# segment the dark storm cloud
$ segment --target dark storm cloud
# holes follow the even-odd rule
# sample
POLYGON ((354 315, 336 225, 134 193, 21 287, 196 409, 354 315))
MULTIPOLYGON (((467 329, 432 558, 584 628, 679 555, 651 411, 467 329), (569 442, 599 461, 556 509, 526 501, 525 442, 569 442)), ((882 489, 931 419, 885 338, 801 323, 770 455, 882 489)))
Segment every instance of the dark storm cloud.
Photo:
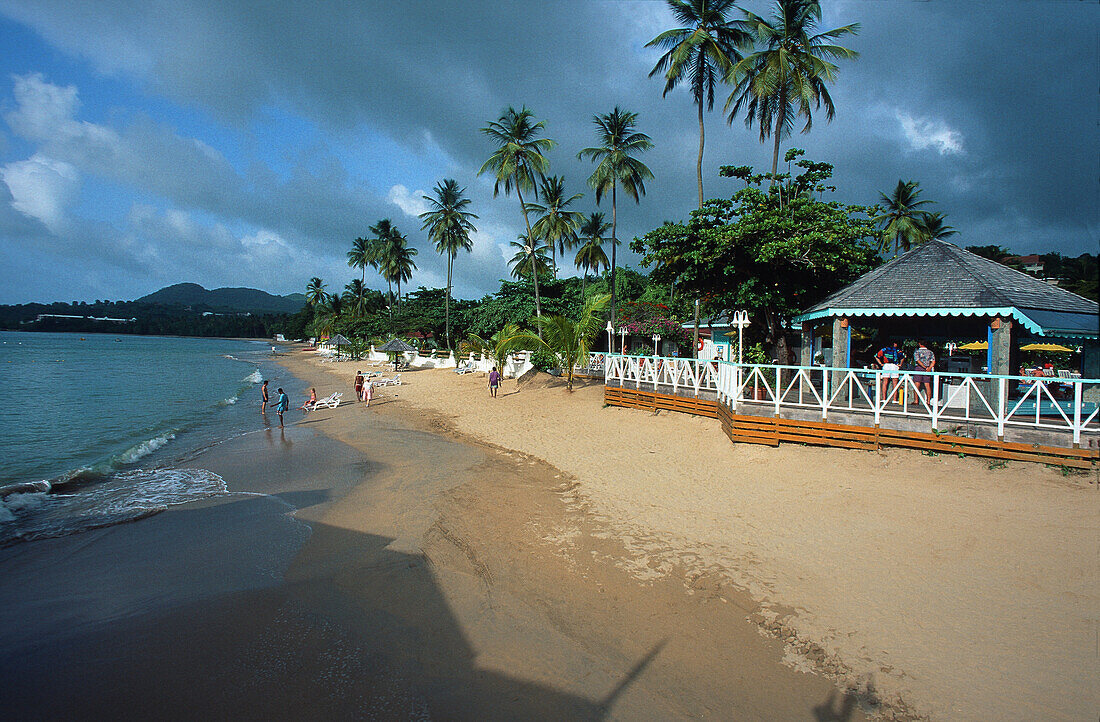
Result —
MULTIPOLYGON (((548 122, 548 134, 561 144, 551 155, 554 173, 565 175, 572 191, 581 191, 592 166, 576 159, 576 151, 595 142, 590 118, 617 105, 639 112, 639 129, 652 135, 657 147, 644 158, 656 174, 641 205, 620 205, 620 238, 628 239, 666 220, 683 218, 695 205, 694 164, 698 129, 688 93, 680 88, 662 100, 660 80, 646 77, 657 56, 642 45, 673 22, 662 2, 348 3, 104 2, 84 3, 0 1, 4 13, 35 29, 51 44, 88 60, 103 73, 135 78, 147 89, 245 130, 276 107, 308 118, 338 143, 350 143, 363 132, 381 133, 427 165, 418 177, 375 177, 365 189, 338 160, 318 155, 320 165, 282 177, 261 166, 239 173, 182 145, 197 164, 195 188, 183 188, 182 175, 156 192, 215 214, 278 231, 286 241, 338 268, 345 245, 377 217, 389 216, 416 239, 419 223, 382 198, 398 183, 415 195, 446 175, 469 187, 486 241, 456 266, 459 294, 480 295, 507 273, 496 245, 507 244, 523 228, 515 197, 493 199, 491 182, 474 176, 492 148, 477 131, 508 105, 527 105, 548 122)), ((785 141, 834 166, 843 201, 869 204, 902 179, 916 179, 966 244, 998 243, 1020 250, 1095 251, 1096 165, 1097 7, 1088 3, 995 3, 883 1, 825 2, 825 27, 860 21, 861 34, 840 42, 861 52, 859 61, 843 63, 833 91, 838 117, 831 125, 818 112, 812 133, 785 141)), ((704 183, 709 196, 730 194, 735 186, 715 174, 722 163, 767 167, 771 148, 737 118, 730 127, 717 111, 708 115, 704 183)), ((419 264, 437 283, 442 265, 422 240, 419 264)), ((154 143, 165 141, 162 128, 135 124, 154 143)), ((748 8, 766 13, 769 4, 749 1, 748 8)), ((595 209, 590 193, 578 209, 595 209)))

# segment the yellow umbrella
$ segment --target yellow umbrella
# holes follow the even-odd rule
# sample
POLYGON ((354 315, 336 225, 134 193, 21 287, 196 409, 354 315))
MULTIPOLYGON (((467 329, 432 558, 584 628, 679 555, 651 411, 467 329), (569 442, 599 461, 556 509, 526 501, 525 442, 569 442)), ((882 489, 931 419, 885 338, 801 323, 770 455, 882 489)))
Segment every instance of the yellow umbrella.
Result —
POLYGON ((1074 349, 1057 344, 1051 343, 1032 343, 1020 347, 1020 351, 1033 351, 1056 352, 1074 352, 1074 349))
POLYGON ((957 347, 961 350, 971 351, 984 350, 988 350, 988 343, 985 341, 976 341, 957 347))

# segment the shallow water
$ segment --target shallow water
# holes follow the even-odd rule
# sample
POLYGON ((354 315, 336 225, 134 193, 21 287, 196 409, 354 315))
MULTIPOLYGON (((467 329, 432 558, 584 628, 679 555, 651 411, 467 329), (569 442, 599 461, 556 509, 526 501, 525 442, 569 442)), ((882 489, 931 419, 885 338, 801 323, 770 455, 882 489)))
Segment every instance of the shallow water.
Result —
POLYGON ((259 427, 265 422, 258 412, 260 381, 269 377, 271 394, 282 384, 294 399, 300 394, 299 383, 273 362, 270 344, 260 341, 126 336, 0 332, 0 474, 0 544, 65 534, 143 517, 172 505, 226 492, 220 476, 203 470, 177 468, 180 461, 198 450, 259 427))

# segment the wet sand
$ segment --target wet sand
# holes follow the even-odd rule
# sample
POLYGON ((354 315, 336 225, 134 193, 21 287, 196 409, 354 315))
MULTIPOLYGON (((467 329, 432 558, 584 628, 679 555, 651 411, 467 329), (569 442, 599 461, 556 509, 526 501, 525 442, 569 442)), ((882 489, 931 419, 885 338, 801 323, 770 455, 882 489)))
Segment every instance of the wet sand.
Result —
MULTIPOLYGON (((643 583, 620 563, 631 555, 602 525, 568 502, 576 481, 533 456, 450 438, 432 417, 404 413, 392 393, 370 407, 354 404, 310 414, 288 413, 288 428, 262 430, 216 446, 188 463, 223 475, 233 494, 177 507, 139 522, 1 549, 0 693, 7 716, 18 719, 130 717, 465 719, 862 719, 862 712, 826 679, 782 665, 783 647, 746 618, 756 609, 750 597, 717 576, 671 574, 643 583)), ((320 378, 308 369, 295 369, 312 385, 320 378)))
MULTIPOLYGON (((530 460, 546 460, 565 483, 559 495, 568 512, 558 524, 542 528, 542 542, 556 547, 563 559, 601 558, 644 585, 679 587, 681 595, 715 594, 730 600, 740 590, 743 615, 783 643, 785 665, 819 673, 882 703, 881 714, 939 719, 1094 719, 1100 706, 1100 636, 1096 612, 1100 605, 1100 480, 1096 473, 1064 475, 1056 468, 896 450, 861 452, 787 445, 777 449, 731 444, 711 419, 602 406, 602 383, 581 383, 572 395, 546 374, 520 383, 508 379, 498 399, 489 400, 483 374, 460 376, 444 369, 403 372, 404 386, 381 391, 379 414, 397 413, 449 434, 530 460), (608 543, 606 556, 588 546, 595 540, 608 543)), ((311 354, 295 353, 289 361, 326 393, 342 390, 350 397, 355 364, 319 364, 311 354)), ((509 512, 484 502, 479 513, 497 527, 509 512)), ((533 497, 520 495, 512 503, 518 510, 532 507, 533 497)))

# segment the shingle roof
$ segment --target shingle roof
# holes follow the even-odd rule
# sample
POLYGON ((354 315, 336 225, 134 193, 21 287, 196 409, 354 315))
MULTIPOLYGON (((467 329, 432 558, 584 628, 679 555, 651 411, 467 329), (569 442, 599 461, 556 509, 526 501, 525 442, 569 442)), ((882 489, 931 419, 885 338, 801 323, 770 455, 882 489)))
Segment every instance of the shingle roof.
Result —
POLYGON ((934 240, 917 247, 871 271, 812 307, 805 313, 832 308, 898 309, 903 308, 983 308, 1014 307, 1054 311, 1098 314, 1098 303, 940 240, 934 240))

